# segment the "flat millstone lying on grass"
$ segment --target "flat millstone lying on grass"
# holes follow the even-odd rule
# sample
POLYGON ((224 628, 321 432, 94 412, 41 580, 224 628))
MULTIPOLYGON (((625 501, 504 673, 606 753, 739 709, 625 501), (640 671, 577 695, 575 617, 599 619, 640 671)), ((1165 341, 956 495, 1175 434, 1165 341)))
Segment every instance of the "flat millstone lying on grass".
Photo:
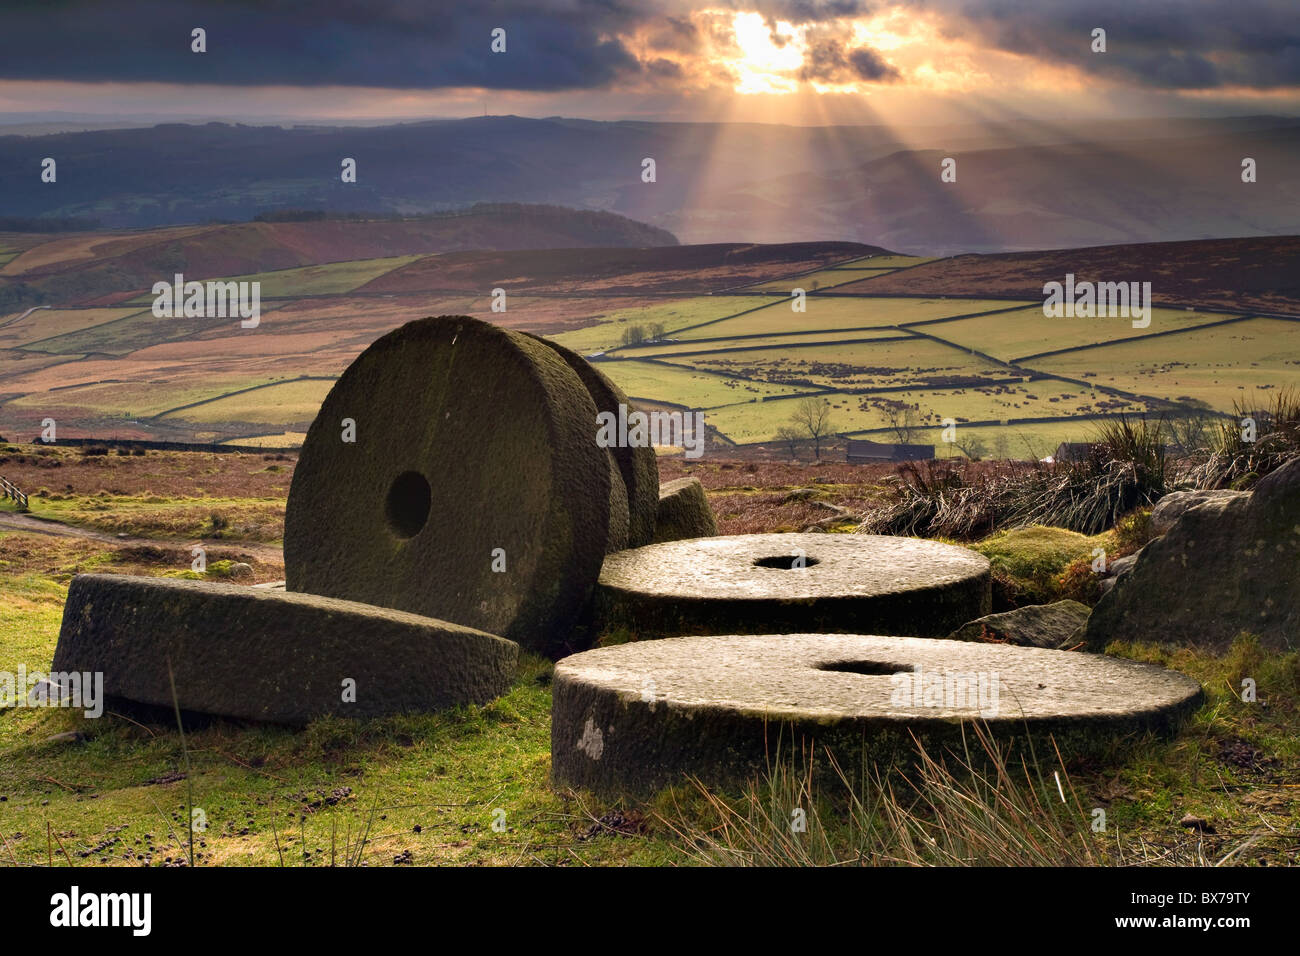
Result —
POLYGON ((413 614, 317 596, 201 581, 96 574, 76 576, 70 586, 52 671, 103 672, 105 695, 168 708, 174 706, 169 663, 180 708, 187 711, 298 725, 322 716, 375 717, 405 712, 435 711, 461 704, 484 704, 508 691, 517 668, 519 645, 486 633, 413 614), (355 702, 344 701, 344 680, 355 680, 355 702))
POLYGON ((461 315, 413 321, 377 340, 349 366, 327 396, 304 442, 292 481, 285 518, 284 561, 288 591, 320 594, 405 610, 499 634, 543 653, 556 653, 587 600, 609 543, 611 483, 617 472, 608 452, 596 444, 596 408, 583 382, 556 351, 530 337, 461 315), (341 441, 344 419, 355 422, 355 443, 341 441))
POLYGON ((1032 740, 1040 759, 1056 762, 1052 739, 1063 755, 1106 752, 1123 733, 1172 730, 1201 700, 1201 686, 1189 677, 1151 665, 1085 653, 917 638, 827 634, 693 637, 633 643, 587 651, 559 661, 553 674, 552 767, 556 783, 606 793, 650 794, 692 776, 709 786, 737 786, 761 773, 775 754, 815 742, 819 763, 827 764, 823 747, 829 748, 850 780, 870 765, 909 761, 914 752, 913 735, 930 753, 967 744, 978 749, 971 722, 980 722, 998 742, 1032 740))
POLYGON ((699 634, 818 632, 898 634, 941 637, 991 610, 990 561, 972 550, 925 540, 886 536, 807 533, 719 536, 666 542, 607 556, 593 598, 593 620, 598 629, 628 628, 642 638, 699 634))

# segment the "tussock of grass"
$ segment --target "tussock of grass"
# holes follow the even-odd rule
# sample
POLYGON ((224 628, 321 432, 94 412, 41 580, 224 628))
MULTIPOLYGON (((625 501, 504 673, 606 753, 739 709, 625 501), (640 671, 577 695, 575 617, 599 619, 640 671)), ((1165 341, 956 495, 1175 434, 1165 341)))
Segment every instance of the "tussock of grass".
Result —
POLYGON ((1274 394, 1268 406, 1262 409, 1241 401, 1236 401, 1234 420, 1219 422, 1211 437, 1209 453, 1191 470, 1191 480, 1199 489, 1248 488, 1253 482, 1300 455, 1300 388, 1286 387, 1274 394), (1244 440, 1242 421, 1248 417, 1256 421, 1255 441, 1244 440))
POLYGON ((899 477, 892 479, 894 499, 868 514, 859 529, 864 532, 967 539, 995 530, 1032 524, 1052 525, 1094 535, 1112 527, 1126 513, 1151 506, 1174 486, 1166 452, 1164 421, 1132 420, 1122 417, 1103 424, 1088 454, 1078 461, 1027 464, 1008 462, 987 469, 974 469, 945 461, 905 465, 899 477))
POLYGON ((753 783, 739 799, 725 797, 696 783, 695 799, 684 804, 674 800, 659 811, 664 824, 680 839, 695 862, 706 865, 743 866, 1083 866, 1147 864, 1185 865, 1209 863, 1202 848, 1185 841, 1171 850, 1121 842, 1104 830, 1094 830, 1095 816, 1087 799, 1079 793, 1059 753, 1031 755, 1013 762, 979 725, 973 725, 965 754, 931 754, 918 744, 915 768, 908 774, 876 772, 862 781, 849 781, 829 754, 800 753, 777 756, 764 778, 753 783), (818 759, 831 763, 836 775, 833 784, 817 784, 827 776, 813 772, 818 759))

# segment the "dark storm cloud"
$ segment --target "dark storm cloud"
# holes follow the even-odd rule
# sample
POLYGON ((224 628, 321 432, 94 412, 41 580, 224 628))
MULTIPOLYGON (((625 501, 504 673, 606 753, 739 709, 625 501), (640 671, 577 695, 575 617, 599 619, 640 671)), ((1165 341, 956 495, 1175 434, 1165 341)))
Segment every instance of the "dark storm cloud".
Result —
POLYGON ((1210 89, 1235 85, 1263 89, 1300 85, 1300 2, 1293 0, 1007 0, 921 0, 917 4, 951 16, 947 31, 1001 50, 1024 54, 1047 63, 1070 63, 1098 76, 1112 76, 1145 87, 1165 89, 1210 89), (1107 53, 1091 53, 1091 31, 1098 26, 1107 31, 1107 53))
POLYGON ((610 0, 562 0, 550 3, 504 0, 481 4, 382 0, 280 0, 205 2, 190 0, 55 0, 43 3, 7 4, 0 14, 0 78, 310 86, 339 85, 409 88, 479 87, 538 91, 600 87, 641 72, 638 61, 615 35, 645 20, 651 7, 610 0), (191 29, 207 29, 207 54, 191 53, 191 29), (506 29, 507 52, 490 53, 491 29, 506 29))
POLYGON ((900 77, 899 71, 877 52, 865 46, 849 49, 840 40, 822 33, 811 33, 811 41, 799 76, 801 80, 828 83, 842 83, 858 79, 876 82, 892 82, 900 77))
POLYGON ((867 47, 859 47, 850 51, 848 59, 851 67, 856 76, 861 79, 871 81, 887 81, 899 78, 899 72, 894 66, 886 61, 875 51, 867 47))
POLYGON ((994 49, 1017 53, 1049 65, 1066 64, 1137 88, 1195 90, 1240 85, 1264 90, 1300 86, 1300 0, 697 0, 470 0, 126 0, 8 0, 0 13, 0 79, 16 79, 313 86, 331 85, 421 89, 480 87, 503 90, 546 91, 617 88, 637 82, 672 83, 675 77, 705 76, 717 64, 690 61, 726 23, 710 25, 692 15, 706 8, 758 12, 780 46, 789 39, 775 30, 779 20, 809 30, 810 51, 802 68, 805 79, 891 81, 898 71, 870 47, 850 48, 851 20, 893 7, 936 14, 942 32, 994 49), (208 30, 208 53, 190 53, 190 31, 197 26, 208 30), (507 29, 507 53, 489 53, 490 30, 507 29), (1108 52, 1091 53, 1091 30, 1099 26, 1107 30, 1108 52), (628 47, 646 50, 642 63, 628 47), (676 72, 661 55, 679 63, 676 72))

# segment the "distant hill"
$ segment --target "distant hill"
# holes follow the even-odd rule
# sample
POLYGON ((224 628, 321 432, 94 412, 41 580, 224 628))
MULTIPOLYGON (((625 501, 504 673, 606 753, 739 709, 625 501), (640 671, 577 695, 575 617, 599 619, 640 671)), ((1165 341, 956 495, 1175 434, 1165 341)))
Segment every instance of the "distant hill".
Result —
MULTIPOLYGON (((23 251, 0 268, 0 310, 30 305, 91 300, 114 293, 147 288, 179 271, 195 279, 256 273, 324 263, 397 256, 473 250, 676 246, 673 234, 609 213, 536 205, 494 204, 477 206, 454 215, 404 220, 340 220, 239 223, 120 233, 81 233, 35 242, 30 234, 21 236, 23 251)), ((7 239, 0 233, 0 249, 7 239)))
POLYGON ((835 292, 843 293, 952 295, 1041 299, 1044 282, 1062 281, 1067 272, 1075 274, 1078 281, 1151 282, 1153 299, 1160 304, 1270 312, 1300 315, 1300 236, 1289 236, 1101 246, 1039 252, 957 256, 871 279, 837 287, 835 292))
POLYGON ((479 202, 542 203, 613 212, 666 229, 687 243, 855 240, 929 255, 1294 233, 1294 211, 1300 203, 1300 119, 1275 116, 1050 124, 1021 120, 936 128, 816 127, 715 123, 600 122, 506 116, 367 127, 257 127, 216 123, 77 132, 34 137, 0 136, 0 189, 7 216, 95 218, 111 229, 244 219, 279 208, 416 214, 479 202), (58 160, 58 183, 40 182, 40 163, 45 156, 58 160), (1242 158, 1258 161, 1258 182, 1240 182, 1242 158), (940 161, 957 159, 957 182, 940 182, 940 161), (357 160, 357 183, 340 182, 342 159, 357 160), (655 159, 656 181, 642 182, 642 162, 655 159))

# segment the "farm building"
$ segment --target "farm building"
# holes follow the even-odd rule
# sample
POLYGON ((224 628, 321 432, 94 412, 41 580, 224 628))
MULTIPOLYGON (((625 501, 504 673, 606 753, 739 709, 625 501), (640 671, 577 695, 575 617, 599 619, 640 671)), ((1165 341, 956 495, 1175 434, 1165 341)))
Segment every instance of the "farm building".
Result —
POLYGON ((848 440, 846 444, 846 461, 852 463, 892 461, 926 461, 935 458, 935 449, 933 445, 895 444, 879 443, 867 440, 848 440))
POLYGON ((1095 444, 1087 442, 1061 442, 1052 457, 1055 462, 1070 461, 1078 461, 1087 460, 1095 444))

